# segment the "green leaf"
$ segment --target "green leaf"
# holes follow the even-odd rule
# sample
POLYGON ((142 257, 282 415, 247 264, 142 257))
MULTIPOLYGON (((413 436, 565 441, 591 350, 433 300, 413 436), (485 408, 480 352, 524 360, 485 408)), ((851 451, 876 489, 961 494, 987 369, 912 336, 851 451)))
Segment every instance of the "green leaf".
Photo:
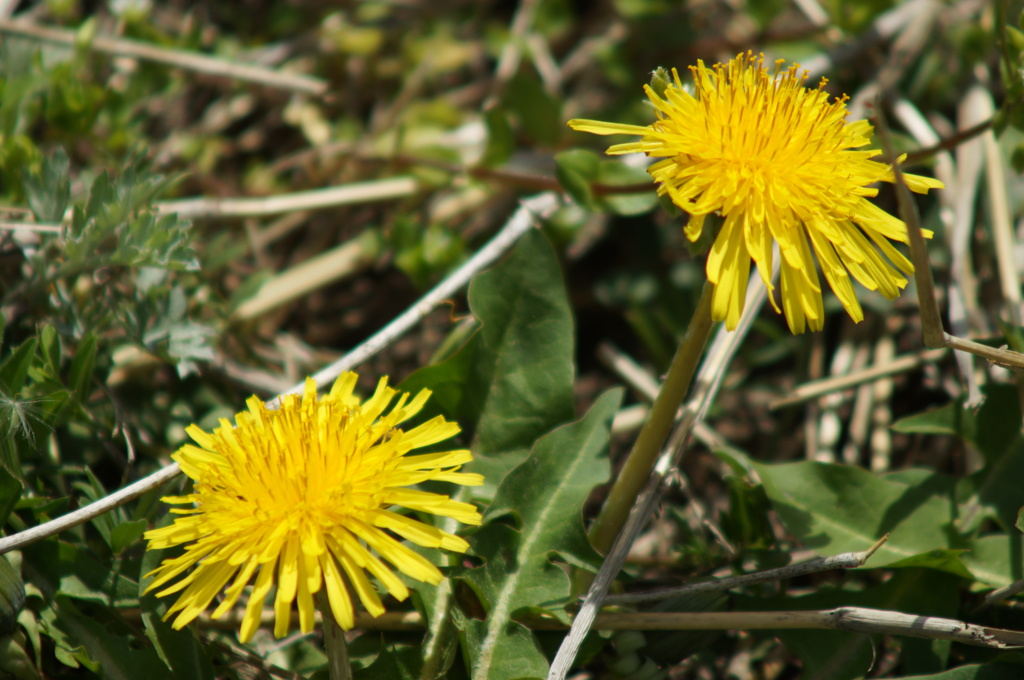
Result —
POLYGON ((102 676, 111 680, 137 680, 141 678, 154 678, 169 677, 159 658, 151 647, 139 648, 128 635, 112 632, 103 622, 82 613, 71 599, 59 596, 54 602, 58 614, 55 624, 67 634, 68 638, 85 647, 91 659, 98 663, 102 671, 102 676))
POLYGON ((25 577, 50 597, 57 595, 120 607, 138 606, 138 584, 133 580, 111 570, 108 565, 101 564, 87 549, 55 540, 45 540, 23 547, 23 570, 25 577))
POLYGON ((988 519, 995 519, 1003 529, 1008 530, 1016 524, 1022 502, 1020 481, 1024 473, 1024 442, 1014 440, 1014 449, 969 477, 960 480, 956 494, 958 498, 962 499, 960 529, 964 533, 977 531, 981 524, 988 519))
POLYGON ((0 673, 6 678, 12 678, 16 680, 36 680, 40 677, 31 658, 25 649, 23 636, 8 635, 0 639, 0 673))
POLYGON ((1024 578, 1024 537, 1015 532, 982 537, 973 541, 969 551, 962 556, 963 562, 977 581, 996 588, 1003 587, 1024 578))
POLYGON ((485 149, 479 165, 486 167, 496 167, 505 164, 512 155, 515 149, 515 142, 512 130, 507 117, 503 110, 498 107, 493 107, 484 114, 484 121, 487 131, 487 140, 485 149))
POLYGON ((992 663, 994 664, 979 664, 963 666, 943 672, 927 675, 902 676, 893 680, 1019 680, 1023 671, 1020 665, 992 663))
MULTIPOLYGON (((724 478, 728 491, 728 510, 720 520, 722 528, 730 539, 746 548, 762 548, 770 546, 774 541, 773 529, 769 517, 770 506, 762 485, 751 483, 746 475, 726 474, 724 478)), ((727 454, 719 453, 720 457, 727 460, 727 454)))
POLYGON ((13 475, 4 466, 0 465, 0 527, 6 524, 8 518, 18 502, 21 496, 23 489, 22 483, 13 475))
POLYGON ((898 432, 926 434, 952 434, 962 438, 978 447, 989 463, 998 460, 1020 440, 1022 420, 1016 388, 1011 385, 990 383, 983 390, 986 396, 985 402, 977 409, 964 408, 962 399, 937 409, 902 418, 891 426, 898 432))
POLYGON ((598 155, 592 151, 584 149, 573 149, 556 154, 554 158, 556 165, 556 177, 561 185, 578 204, 590 210, 596 210, 597 206, 592 189, 592 185, 597 179, 599 167, 602 161, 598 155))
POLYGON ((868 566, 878 567, 892 564, 933 550, 967 547, 951 528, 955 509, 952 499, 923 489, 882 478, 858 467, 806 462, 773 465, 753 462, 770 500, 788 530, 806 546, 826 555, 865 550, 886 533, 890 534, 889 540, 872 556, 868 566))
POLYGON ((54 656, 58 662, 72 668, 79 668, 82 664, 94 671, 98 671, 97 664, 89 657, 84 648, 80 643, 70 638, 57 623, 58 613, 56 608, 51 606, 40 611, 39 618, 41 633, 52 640, 54 644, 54 656))
POLYGON ((962 402, 952 402, 945 406, 902 418, 892 425, 892 429, 898 432, 916 434, 950 434, 971 440, 976 436, 976 424, 973 411, 963 407, 962 402))
POLYGON ((535 143, 546 146, 555 146, 563 132, 563 126, 560 103, 545 91, 537 77, 524 72, 512 78, 507 85, 503 100, 506 108, 518 116, 522 129, 535 143))
POLYGON ((948 550, 938 549, 910 557, 890 564, 891 568, 925 567, 942 571, 970 580, 974 578, 970 571, 965 565, 963 559, 965 555, 969 554, 969 550, 948 550))
POLYGON ((119 554, 126 548, 139 539, 147 529, 149 523, 145 518, 140 520, 123 522, 114 527, 110 532, 110 539, 111 549, 114 554, 119 554))
POLYGON ((1024 143, 1018 143, 1014 148, 1011 154, 1010 159, 1011 164, 1015 172, 1018 174, 1024 173, 1024 143))
POLYGON ((60 376, 61 355, 61 346, 60 339, 55 328, 51 325, 47 324, 42 327, 39 332, 39 342, 42 355, 47 370, 52 377, 57 378, 60 376))
POLYGON ((62 148, 57 148, 51 156, 43 159, 41 172, 39 174, 24 172, 22 178, 22 183, 29 205, 37 221, 45 223, 60 223, 63 219, 70 195, 70 178, 68 157, 62 148))
POLYGON ((628 165, 620 160, 605 160, 598 165, 596 181, 607 186, 616 186, 639 185, 644 186, 646 190, 629 193, 608 193, 600 196, 600 203, 609 211, 616 214, 628 216, 643 214, 652 210, 658 205, 658 196, 651 178, 644 168, 628 165))
POLYGON ((69 385, 80 404, 85 404, 91 391, 91 381, 95 363, 97 347, 97 335, 89 331, 84 336, 79 344, 72 361, 69 376, 69 385))
POLYGON ((1006 35, 1009 39, 1010 47, 1018 52, 1024 52, 1024 32, 1012 25, 1006 24, 1004 28, 1006 35))
POLYGON ((541 232, 530 230, 504 262, 474 278, 469 291, 470 308, 481 322, 481 327, 458 353, 443 363, 419 370, 402 383, 401 388, 412 393, 424 388, 434 391, 425 411, 439 412, 458 422, 470 440, 475 459, 466 469, 487 476, 482 496, 489 497, 505 472, 523 459, 539 436, 574 417, 574 328, 558 261, 550 244, 541 232))
POLYGON ((388 647, 383 649, 375 661, 367 667, 360 669, 353 674, 354 680, 419 680, 420 676, 418 672, 419 650, 411 647, 401 648, 388 647))
POLYGON ((64 250, 67 260, 62 273, 66 276, 100 266, 149 267, 178 270, 195 270, 199 267, 191 246, 192 231, 190 223, 174 214, 159 214, 154 209, 155 200, 172 184, 172 180, 151 173, 144 154, 135 155, 115 178, 102 172, 92 184, 86 208, 75 207, 72 223, 65 236, 64 250))
MULTIPOLYGON (((217 677, 208 653, 213 650, 210 646, 199 641, 193 628, 175 630, 161 617, 169 606, 168 600, 161 600, 152 594, 141 595, 151 579, 143 579, 139 584, 138 593, 142 619, 147 638, 153 643, 156 653, 176 678, 194 678, 198 680, 212 680, 217 677)), ((147 551, 143 557, 141 568, 142 573, 149 573, 159 565, 163 557, 162 551, 147 551)))
MULTIPOLYGON (((464 634, 463 653, 469 659, 471 680, 538 680, 546 676, 549 665, 539 645, 530 630, 520 623, 505 621, 497 632, 485 622, 468 620, 464 634), (493 637, 491 633, 500 634, 500 638, 493 637), (489 643, 494 644, 493 648, 484 647, 489 643)), ((497 525, 490 538, 499 541, 505 538, 515 542, 514 530, 506 526, 497 525)))
POLYGON ((16 630, 18 616, 24 605, 26 596, 24 584, 20 573, 9 561, 8 557, 0 555, 0 637, 8 636, 16 630))
MULTIPOLYGON (((650 87, 658 97, 665 98, 665 93, 670 86, 674 85, 674 79, 670 71, 664 67, 660 66, 653 70, 651 74, 650 87)), ((619 2, 620 6, 624 3, 619 2)))
POLYGON ((30 338, 18 347, 0 366, 0 393, 7 397, 12 398, 22 391, 30 367, 35 356, 37 345, 37 338, 30 338))
POLYGON ((474 680, 511 680, 515 678, 544 677, 548 664, 528 629, 512 620, 519 612, 547 609, 564 620, 564 606, 572 590, 565 570, 549 561, 554 552, 575 565, 592 564, 600 560, 587 541, 582 521, 582 506, 595 486, 607 480, 611 470, 606 456, 611 422, 623 395, 618 390, 602 395, 581 421, 559 428, 539 440, 529 458, 509 473, 502 483, 484 520, 490 522, 472 536, 472 543, 477 554, 487 561, 485 565, 467 572, 463 579, 479 597, 487 612, 486 620, 467 620, 464 647, 474 680), (508 515, 513 517, 519 530, 494 520, 508 515))

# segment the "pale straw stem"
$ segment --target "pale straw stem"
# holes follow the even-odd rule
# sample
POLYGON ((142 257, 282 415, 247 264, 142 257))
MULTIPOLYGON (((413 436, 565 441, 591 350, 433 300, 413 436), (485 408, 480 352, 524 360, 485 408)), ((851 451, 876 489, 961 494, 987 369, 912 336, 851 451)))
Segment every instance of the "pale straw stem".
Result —
MULTIPOLYGON (((90 50, 115 56, 136 58, 190 71, 252 83, 265 87, 318 96, 327 94, 328 86, 325 80, 302 74, 295 74, 177 49, 170 49, 134 40, 104 36, 95 36, 86 44, 90 50)), ((0 33, 8 34, 61 45, 73 48, 79 44, 79 32, 45 26, 23 21, 0 19, 0 33)))

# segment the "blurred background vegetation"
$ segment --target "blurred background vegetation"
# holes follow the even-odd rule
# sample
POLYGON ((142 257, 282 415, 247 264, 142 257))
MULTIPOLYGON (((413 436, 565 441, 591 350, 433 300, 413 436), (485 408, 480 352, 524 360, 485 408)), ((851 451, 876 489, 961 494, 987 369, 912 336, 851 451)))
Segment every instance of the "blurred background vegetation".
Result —
MULTIPOLYGON (((8 534, 61 515, 164 466, 193 422, 207 428, 238 410, 249 394, 271 397, 326 365, 388 323, 492 237, 526 195, 553 190, 566 198, 543 230, 557 247, 576 323, 576 400, 581 414, 601 390, 624 382, 602 357, 619 352, 659 376, 684 331, 704 280, 703 259, 689 254, 679 214, 646 190, 602 194, 591 185, 645 185, 643 164, 601 156, 605 140, 567 130, 572 116, 647 125, 653 118, 640 89, 655 68, 724 61, 747 49, 801 63, 864 118, 879 100, 903 152, 955 140, 912 160, 914 172, 939 173, 947 162, 947 192, 919 199, 923 225, 936 231, 929 254, 941 292, 955 284, 964 294, 963 321, 971 336, 1022 349, 1020 290, 1001 282, 997 231, 1008 226, 1011 259, 1018 261, 1024 162, 1021 3, 999 0, 581 0, 319 2, 315 0, 32 2, 0 1, 0 313, 0 505, 8 534), (357 185, 345 196, 301 193, 357 185)), ((972 367, 988 406, 963 411, 972 395, 950 354, 924 356, 914 286, 894 303, 867 293, 865 322, 855 326, 829 293, 825 332, 793 337, 781 316, 764 309, 730 367, 704 436, 684 464, 685 484, 634 550, 628 571, 639 584, 660 585, 724 569, 770 566, 800 556, 757 479, 712 453, 729 449, 762 461, 844 462, 881 475, 917 466, 970 484, 941 487, 965 502, 987 487, 966 532, 1014 532, 1022 456, 1011 445, 1019 439, 1020 407, 1013 375, 978 362, 972 367), (845 376, 905 355, 913 357, 886 379, 792 400, 804 383, 845 376)), ((20 678, 92 676, 103 665, 70 634, 69 620, 121 655, 146 645, 128 579, 138 579, 143 555, 140 537, 155 513, 157 494, 38 546, 21 557, 27 594, 6 608, 0 674, 20 678), (79 595, 60 612, 50 604, 57 588, 79 595)), ((612 643, 598 638, 580 664, 596 677, 631 677, 615 664, 640 649, 677 678, 797 678, 807 667, 828 668, 814 639, 742 633, 612 643)), ((969 616, 983 590, 1021 578, 1019 535, 990 575, 922 570, 921 581, 875 572, 796 582, 789 595, 884 585, 926 603, 925 583, 948 615, 969 616)), ((395 384, 453 349, 472 327, 464 295, 425 316, 421 325, 360 367, 367 386, 386 373, 395 384)), ((207 630, 218 677, 310 672, 323 662, 314 645, 260 641, 250 653, 229 645, 231 634, 207 630)), ((816 677, 901 677, 996 660, 995 653, 877 640, 873 665, 816 677)), ((357 662, 370 664, 382 646, 372 631, 352 646, 357 662)), ((1009 604, 987 620, 1022 629, 1024 620, 1009 604)), ((623 430, 611 447, 618 461, 634 433, 623 430)), ((894 213, 892 189, 882 187, 878 203, 894 213)))

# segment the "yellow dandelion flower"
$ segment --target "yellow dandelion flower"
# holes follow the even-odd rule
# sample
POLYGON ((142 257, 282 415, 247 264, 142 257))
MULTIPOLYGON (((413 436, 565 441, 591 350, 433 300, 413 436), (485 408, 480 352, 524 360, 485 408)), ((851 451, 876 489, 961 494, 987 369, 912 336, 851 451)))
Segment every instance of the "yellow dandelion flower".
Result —
MULTIPOLYGON (((823 79, 815 90, 803 86, 809 75, 794 65, 783 71, 781 59, 770 74, 762 57, 748 53, 708 69, 701 60, 692 68, 694 95, 685 90, 675 69, 663 96, 644 86, 658 118, 649 127, 588 120, 571 120, 569 127, 599 135, 641 134, 639 141, 611 146, 606 152, 613 155, 640 152, 660 159, 647 170, 658 185, 658 190, 691 216, 684 232, 692 242, 700 237, 707 214, 718 213, 724 220, 707 259, 707 277, 714 286, 712 317, 734 330, 744 305, 751 259, 771 292, 772 241, 778 242, 781 253, 781 300, 792 333, 822 329, 824 315, 821 290, 812 248, 829 284, 855 322, 864 317, 849 277, 893 300, 905 286, 914 266, 889 241, 909 242, 906 224, 868 201, 878 191, 868 186, 879 181, 895 181, 892 166, 872 160, 881 152, 868 148, 873 127, 866 121, 847 122, 846 96, 830 102, 823 79)), ((919 194, 944 185, 934 179, 904 173, 907 186, 919 194)))
POLYGON ((468 449, 410 455, 411 451, 448 439, 459 432, 459 426, 439 416, 405 431, 396 426, 418 414, 431 393, 425 389, 410 400, 406 393, 384 414, 396 393, 383 377, 372 397, 363 403, 352 394, 358 376, 350 372, 339 377, 328 396, 318 399, 314 380, 306 380, 303 396, 287 395, 278 410, 270 410, 256 396, 248 399, 248 411, 237 414, 235 428, 224 418, 211 434, 194 425, 186 430, 197 445, 184 445, 173 457, 195 485, 190 495, 162 498, 167 503, 188 506, 171 511, 182 516, 171 525, 146 532, 150 550, 186 545, 182 556, 163 560, 146 592, 160 589, 157 596, 182 593, 166 614, 179 630, 202 612, 223 589, 223 596, 212 615, 216 619, 233 608, 246 586, 255 579, 241 624, 240 638, 246 642, 257 629, 264 600, 274 586, 275 636, 282 637, 289 630, 292 605, 297 600, 301 631, 311 632, 314 621, 314 595, 324 588, 335 620, 345 630, 354 626, 353 590, 368 613, 378 617, 385 609, 368 573, 394 597, 403 601, 410 592, 391 568, 419 581, 437 585, 443 576, 433 564, 394 537, 426 547, 465 552, 466 540, 394 511, 396 507, 452 518, 467 524, 479 524, 482 518, 473 505, 410 487, 432 479, 463 485, 481 485, 483 476, 457 471, 472 458, 468 449))

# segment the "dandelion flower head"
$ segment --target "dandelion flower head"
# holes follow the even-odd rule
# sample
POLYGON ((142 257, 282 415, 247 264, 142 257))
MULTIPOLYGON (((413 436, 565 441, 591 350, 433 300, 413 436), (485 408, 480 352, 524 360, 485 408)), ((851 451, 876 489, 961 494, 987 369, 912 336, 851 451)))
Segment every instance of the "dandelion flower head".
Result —
MULTIPOLYGON (((658 119, 648 127, 590 120, 571 120, 572 129, 603 135, 620 134, 641 135, 641 140, 612 146, 606 152, 613 155, 640 152, 660 159, 647 169, 663 194, 691 216, 684 232, 692 242, 700 238, 707 214, 718 213, 723 223, 707 257, 707 277, 714 286, 712 317, 734 330, 744 306, 751 259, 756 265, 778 312, 771 281, 773 239, 781 251, 781 299, 788 325, 793 333, 822 329, 824 317, 821 289, 812 248, 829 284, 855 322, 863 320, 863 312, 849 277, 893 300, 913 273, 913 265, 890 242, 910 243, 906 224, 868 201, 878 192, 869 185, 879 181, 895 182, 892 166, 871 159, 881 153, 868 147, 873 128, 867 121, 847 122, 846 96, 829 101, 824 78, 815 90, 803 85, 809 76, 795 64, 783 71, 781 59, 770 73, 761 57, 750 52, 708 69, 701 60, 691 69, 695 94, 688 93, 675 70, 662 96, 644 86, 658 119)), ((919 193, 944 186, 940 181, 903 173, 908 188, 919 193)))
POLYGON ((405 431, 396 426, 418 414, 431 393, 425 389, 411 399, 405 393, 388 409, 397 392, 382 378, 374 394, 363 403, 353 395, 357 374, 340 375, 329 394, 318 400, 315 382, 307 378, 303 394, 286 396, 276 411, 254 396, 247 401, 248 411, 237 414, 235 428, 224 418, 211 434, 192 424, 187 431, 196 445, 187 444, 172 456, 195 485, 192 494, 162 499, 179 507, 171 511, 181 516, 168 526, 146 532, 149 550, 185 545, 183 555, 167 559, 149 575, 156 577, 146 590, 161 596, 182 593, 166 613, 177 630, 192 621, 223 591, 213 619, 232 609, 247 586, 253 583, 240 627, 240 638, 246 642, 258 628, 265 598, 274 586, 275 636, 288 633, 293 603, 297 600, 300 629, 310 633, 314 623, 314 595, 323 589, 336 622, 345 630, 354 627, 353 593, 373 617, 385 610, 370 576, 399 601, 410 593, 394 570, 421 582, 438 585, 443 575, 432 563, 396 538, 400 537, 420 546, 463 552, 469 547, 464 539, 395 511, 399 508, 451 518, 467 524, 479 524, 482 518, 473 505, 409 487, 431 480, 479 486, 482 476, 457 471, 472 458, 468 449, 411 455, 412 451, 446 440, 460 431, 457 425, 439 416, 405 431))

